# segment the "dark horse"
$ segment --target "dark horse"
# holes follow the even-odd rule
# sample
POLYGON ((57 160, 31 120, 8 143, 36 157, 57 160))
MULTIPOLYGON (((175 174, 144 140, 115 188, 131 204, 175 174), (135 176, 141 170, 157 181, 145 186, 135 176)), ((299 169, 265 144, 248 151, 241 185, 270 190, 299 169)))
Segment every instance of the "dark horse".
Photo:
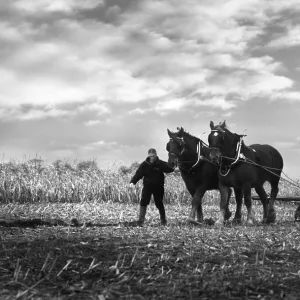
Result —
MULTIPOLYGON (((197 212, 197 221, 203 223, 202 198, 207 190, 211 190, 218 189, 218 168, 208 160, 209 153, 209 149, 202 140, 185 132, 182 127, 178 132, 174 133, 168 130, 168 134, 171 140, 167 144, 166 148, 169 153, 169 157, 168 162, 169 166, 174 167, 178 166, 187 189, 193 198, 192 201, 192 208, 187 222, 195 223, 195 216, 197 212)), ((226 210, 224 218, 226 220, 230 218, 231 214, 228 208, 229 201, 231 193, 231 188, 226 188, 226 210)))
POLYGON ((228 130, 225 121, 223 123, 215 126, 213 122, 210 122, 211 133, 208 138, 210 150, 210 157, 211 161, 218 164, 219 168, 219 187, 221 194, 221 213, 219 222, 224 221, 227 204, 228 187, 234 187, 237 206, 235 218, 239 223, 241 220, 241 214, 242 200, 243 194, 248 213, 247 218, 247 224, 254 224, 255 218, 252 209, 251 188, 255 188, 255 190, 259 196, 263 206, 263 223, 268 223, 275 222, 276 216, 274 204, 278 191, 278 185, 283 167, 283 160, 281 155, 276 149, 269 145, 252 144, 249 147, 244 144, 243 139, 244 135, 240 135, 233 133, 228 130), (267 180, 271 185, 271 192, 270 201, 268 204, 268 198, 263 186, 267 180))

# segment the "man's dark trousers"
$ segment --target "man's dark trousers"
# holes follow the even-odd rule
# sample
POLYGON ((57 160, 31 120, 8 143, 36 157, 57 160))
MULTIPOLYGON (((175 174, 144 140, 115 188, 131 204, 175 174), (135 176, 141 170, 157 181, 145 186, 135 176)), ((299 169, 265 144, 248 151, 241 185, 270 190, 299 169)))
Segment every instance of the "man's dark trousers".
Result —
POLYGON ((161 223, 165 225, 166 221, 165 210, 163 202, 164 192, 164 186, 162 185, 144 185, 143 187, 140 205, 145 207, 149 205, 151 198, 152 194, 154 199, 155 205, 159 211, 160 215, 161 223))

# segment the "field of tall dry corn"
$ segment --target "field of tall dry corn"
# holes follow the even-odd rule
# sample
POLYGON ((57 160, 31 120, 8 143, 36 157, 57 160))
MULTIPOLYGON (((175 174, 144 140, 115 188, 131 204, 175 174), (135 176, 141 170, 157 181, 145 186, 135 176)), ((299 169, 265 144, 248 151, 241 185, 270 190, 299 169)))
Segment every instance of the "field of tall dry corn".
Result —
MULTIPOLYGON (((122 166, 109 170, 101 169, 95 161, 84 161, 72 164, 68 162, 58 161, 52 164, 46 164, 41 160, 36 159, 25 162, 12 162, 0 164, 0 203, 38 203, 42 202, 57 203, 81 203, 90 201, 99 202, 139 203, 142 185, 141 180, 134 189, 129 188, 129 182, 139 163, 133 163, 130 167, 122 166)), ((179 172, 177 172, 166 175, 165 194, 165 203, 180 204, 190 204, 191 198, 186 189, 179 172)), ((300 195, 300 189, 289 184, 281 180, 279 195, 300 195)), ((219 197, 218 192, 213 191, 206 193, 204 201, 214 201, 219 197)), ((267 192, 270 187, 266 184, 267 192)))

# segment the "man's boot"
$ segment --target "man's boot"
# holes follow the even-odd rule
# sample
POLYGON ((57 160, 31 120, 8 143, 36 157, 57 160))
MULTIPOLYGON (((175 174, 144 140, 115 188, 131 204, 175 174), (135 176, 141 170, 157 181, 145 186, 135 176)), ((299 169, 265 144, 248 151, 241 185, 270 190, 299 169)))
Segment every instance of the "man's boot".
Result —
POLYGON ((145 220, 146 210, 147 212, 147 207, 145 206, 140 206, 139 218, 137 222, 137 223, 139 226, 143 226, 145 220))

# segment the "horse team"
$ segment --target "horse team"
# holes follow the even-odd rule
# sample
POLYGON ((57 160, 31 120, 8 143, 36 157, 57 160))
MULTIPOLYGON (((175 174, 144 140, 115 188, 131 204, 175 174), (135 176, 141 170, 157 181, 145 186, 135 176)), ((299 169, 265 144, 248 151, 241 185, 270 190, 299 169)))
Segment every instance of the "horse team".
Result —
POLYGON ((278 191, 278 186, 283 166, 283 160, 281 155, 274 147, 264 144, 254 144, 247 147, 243 140, 244 135, 233 133, 228 129, 225 122, 216 125, 212 122, 210 122, 211 131, 208 137, 208 145, 200 139, 188 133, 182 128, 178 128, 177 132, 167 131, 170 139, 166 147, 169 156, 168 161, 169 166, 179 168, 187 189, 192 197, 192 207, 187 221, 193 223, 203 221, 202 199, 206 191, 218 189, 221 195, 219 217, 216 223, 221 225, 232 216, 229 210, 229 202, 231 194, 231 188, 233 188, 236 201, 236 209, 233 222, 241 223, 242 217, 242 200, 244 197, 244 202, 247 209, 247 216, 246 223, 251 225, 256 222, 254 212, 252 206, 251 189, 254 188, 260 199, 263 206, 263 223, 273 223, 276 219, 274 204, 278 191), (270 200, 263 186, 266 181, 270 183, 271 187, 270 200))

